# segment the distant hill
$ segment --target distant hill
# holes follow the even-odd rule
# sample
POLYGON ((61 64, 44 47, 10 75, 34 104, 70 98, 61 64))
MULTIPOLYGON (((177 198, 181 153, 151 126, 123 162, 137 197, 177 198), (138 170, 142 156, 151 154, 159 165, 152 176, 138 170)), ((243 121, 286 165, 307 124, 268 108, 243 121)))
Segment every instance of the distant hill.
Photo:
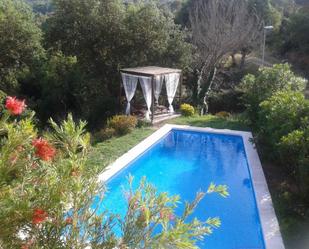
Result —
POLYGON ((53 10, 52 4, 52 0, 25 0, 33 9, 34 12, 42 14, 46 14, 52 12, 53 10))
POLYGON ((300 5, 305 5, 303 6, 308 5, 309 5, 309 0, 295 0, 296 3, 300 5))

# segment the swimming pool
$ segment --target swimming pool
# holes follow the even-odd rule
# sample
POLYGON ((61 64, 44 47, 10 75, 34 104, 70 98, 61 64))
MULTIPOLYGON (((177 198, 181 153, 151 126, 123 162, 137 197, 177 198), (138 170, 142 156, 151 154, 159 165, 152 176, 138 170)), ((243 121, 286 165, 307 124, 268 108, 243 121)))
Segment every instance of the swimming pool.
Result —
POLYGON ((100 178, 107 181, 109 191, 104 202, 104 208, 108 208, 111 212, 124 214, 126 203, 123 193, 123 189, 127 184, 127 178, 129 174, 134 175, 136 185, 142 177, 146 176, 148 181, 156 186, 157 190, 168 192, 172 195, 179 194, 182 200, 192 201, 197 191, 206 191, 211 182, 228 185, 230 196, 226 199, 214 194, 206 196, 200 203, 193 215, 201 220, 213 217, 219 216, 222 223, 221 227, 210 236, 205 237, 204 241, 199 243, 199 248, 226 249, 275 249, 284 248, 275 214, 271 205, 271 201, 263 173, 255 150, 248 140, 251 134, 246 132, 227 131, 167 125, 148 138, 119 159, 112 165, 108 171, 103 173, 100 178))

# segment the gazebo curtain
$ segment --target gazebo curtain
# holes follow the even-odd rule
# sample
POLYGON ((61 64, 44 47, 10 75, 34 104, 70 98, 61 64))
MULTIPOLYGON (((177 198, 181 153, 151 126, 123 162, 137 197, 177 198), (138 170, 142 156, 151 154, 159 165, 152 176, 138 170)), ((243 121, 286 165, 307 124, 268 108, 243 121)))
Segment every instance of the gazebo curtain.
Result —
POLYGON ((174 111, 174 109, 172 105, 177 89, 179 81, 180 75, 179 73, 173 73, 165 75, 166 89, 167 93, 167 97, 169 105, 169 112, 173 113, 174 111))
MULTIPOLYGON (((152 99, 152 77, 137 76, 132 74, 121 73, 125 92, 127 100, 126 114, 129 115, 130 113, 130 103, 135 93, 137 85, 138 79, 140 82, 144 98, 146 102, 147 107, 147 111, 145 117, 148 121, 150 119, 152 99)), ((164 80, 166 85, 167 97, 169 105, 169 112, 173 113, 174 109, 172 105, 177 89, 180 77, 180 73, 173 73, 160 76, 156 76, 155 79, 154 96, 157 104, 164 80)))
POLYGON ((161 92, 164 79, 164 76, 158 75, 155 78, 155 88, 154 93, 156 104, 158 104, 159 98, 161 92))
POLYGON ((130 103, 135 93, 137 85, 138 78, 137 76, 123 73, 121 73, 124 87, 127 100, 126 115, 129 115, 130 113, 130 103))
POLYGON ((146 102, 147 107, 147 111, 145 115, 145 118, 148 120, 150 120, 150 116, 151 112, 150 109, 152 102, 152 87, 151 82, 152 84, 152 78, 150 77, 144 77, 140 76, 139 79, 141 86, 144 98, 146 102))

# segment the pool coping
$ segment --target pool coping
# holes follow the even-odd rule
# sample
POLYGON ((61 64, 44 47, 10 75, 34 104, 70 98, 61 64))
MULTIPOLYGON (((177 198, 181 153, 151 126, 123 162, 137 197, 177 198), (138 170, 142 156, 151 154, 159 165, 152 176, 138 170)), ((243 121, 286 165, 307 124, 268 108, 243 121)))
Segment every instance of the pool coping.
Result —
POLYGON ((165 135, 172 130, 184 130, 195 131, 238 136, 242 137, 247 158, 249 170, 251 175, 256 202, 258 209, 266 249, 285 249, 281 234, 278 221, 274 209, 271 197, 259 157, 256 149, 252 141, 252 132, 239 131, 226 129, 217 129, 206 127, 196 127, 184 125, 176 125, 166 124, 120 157, 106 168, 99 176, 99 181, 106 181, 118 172, 125 167, 142 153, 148 149, 165 135))

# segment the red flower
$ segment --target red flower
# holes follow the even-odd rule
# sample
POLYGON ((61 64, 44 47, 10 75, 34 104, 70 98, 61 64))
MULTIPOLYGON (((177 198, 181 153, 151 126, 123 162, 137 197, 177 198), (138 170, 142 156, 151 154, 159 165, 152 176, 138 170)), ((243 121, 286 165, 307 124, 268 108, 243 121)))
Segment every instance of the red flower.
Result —
POLYGON ((67 225, 72 224, 73 220, 71 217, 67 217, 65 220, 65 222, 67 225))
POLYGON ((5 106, 9 111, 12 115, 19 115, 23 112, 26 107, 25 100, 19 100, 15 98, 17 97, 9 97, 11 96, 7 97, 5 106))
POLYGON ((45 161, 49 161, 52 160, 55 155, 56 151, 54 147, 48 143, 48 141, 42 138, 38 138, 38 139, 33 140, 32 144, 35 148, 36 149, 35 154, 40 158, 45 161))
POLYGON ((32 223, 36 225, 41 223, 45 221, 46 220, 48 216, 47 212, 42 209, 38 208, 33 211, 32 223))
POLYGON ((169 214, 169 220, 171 221, 175 220, 175 215, 171 214, 169 214))
POLYGON ((30 249, 34 243, 34 242, 32 239, 28 241, 27 240, 26 244, 21 245, 21 249, 30 249))

